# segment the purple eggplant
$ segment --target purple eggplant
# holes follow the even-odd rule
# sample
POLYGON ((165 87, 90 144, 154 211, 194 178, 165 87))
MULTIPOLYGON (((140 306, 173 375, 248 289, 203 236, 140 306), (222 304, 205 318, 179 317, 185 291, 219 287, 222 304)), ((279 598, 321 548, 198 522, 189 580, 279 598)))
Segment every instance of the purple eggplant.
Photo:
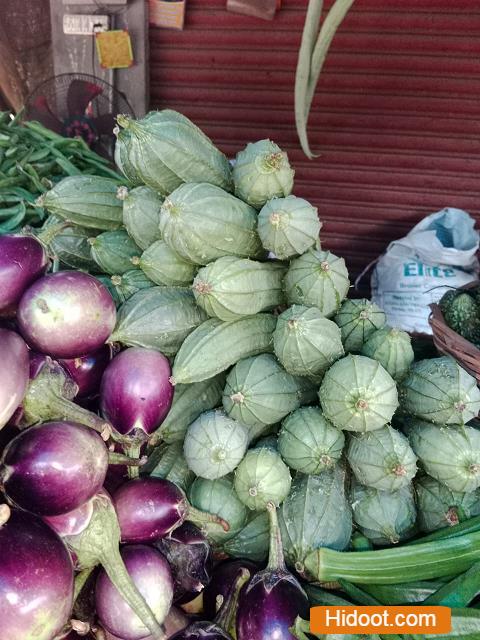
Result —
POLYGON ((67 372, 78 387, 77 398, 84 398, 98 393, 102 377, 105 370, 111 359, 111 345, 104 345, 89 355, 68 359, 59 359, 59 363, 67 372))
POLYGON ((205 588, 203 592, 203 607, 205 615, 209 619, 213 619, 217 612, 219 595, 223 600, 227 595, 231 585, 242 569, 247 569, 253 576, 258 570, 258 566, 249 560, 239 559, 234 560, 226 560, 218 564, 212 573, 211 579, 209 583, 205 588))
POLYGON ((49 422, 23 431, 6 446, 0 461, 0 481, 6 494, 11 501, 22 508, 40 515, 54 516, 66 513, 80 507, 97 493, 102 487, 108 467, 108 451, 101 437, 94 431, 76 423, 68 422, 49 422))
POLYGON ((19 327, 27 343, 37 351, 59 358, 74 358, 91 353, 100 348, 108 339, 115 325, 116 311, 114 302, 110 294, 97 278, 85 273, 76 271, 62 271, 41 277, 25 291, 18 305, 17 316, 19 327))
POLYGON ((269 503, 268 508, 270 520, 270 547, 269 560, 266 569, 255 574, 248 585, 240 594, 237 617, 236 630, 237 640, 296 640, 289 630, 293 625, 297 616, 308 618, 309 608, 308 599, 299 582, 286 568, 276 508, 273 503, 269 503))
POLYGON ((23 339, 15 332, 4 329, 0 329, 0 360, 1 364, 0 385, 0 429, 8 422, 22 401, 26 391, 29 374, 29 360, 27 347, 23 339))
POLYGON ((228 524, 216 515, 202 512, 192 507, 188 502, 184 493, 173 483, 165 479, 152 477, 135 478, 122 485, 112 496, 120 526, 122 542, 132 543, 153 541, 165 537, 187 520, 191 521, 199 525, 221 527, 225 530, 229 528, 228 524))
MULTIPOLYGON (((186 627, 189 623, 188 619, 181 609, 177 609, 176 607, 172 607, 169 612, 163 624, 165 636, 166 636, 165 640, 170 640, 172 636, 186 627)), ((105 630, 105 640, 126 640, 114 635, 105 630)), ((149 635, 141 640, 156 640, 153 636, 149 635)))
MULTIPOLYGON (((163 633, 161 627, 162 620, 157 620, 154 613, 131 578, 120 554, 120 530, 114 506, 109 495, 102 490, 91 499, 92 508, 88 511, 84 505, 75 513, 70 513, 58 518, 49 518, 48 522, 65 541, 71 553, 75 558, 76 568, 80 570, 89 569, 100 563, 118 592, 142 621, 144 626, 154 638, 163 640, 163 633)), ((173 584, 169 588, 173 591, 173 584)))
MULTIPOLYGON (((164 621, 171 607, 173 594, 173 586, 170 568, 166 559, 157 551, 151 547, 144 545, 131 545, 122 548, 121 555, 130 576, 133 581, 160 623, 164 621)), ((95 594, 96 609, 101 624, 110 632, 127 640, 139 640, 149 634, 144 624, 118 592, 105 571, 102 570, 97 579, 95 594)))
MULTIPOLYGON (((249 572, 246 568, 241 568, 233 580, 226 596, 221 603, 219 600, 220 607, 218 612, 213 621, 202 621, 194 622, 184 629, 173 636, 171 640, 232 640, 230 632, 234 627, 234 623, 239 596, 245 584, 251 576, 249 572)), ((251 636, 248 640, 257 640, 256 636, 251 636)))
POLYGON ((181 604, 189 602, 199 595, 210 581, 210 575, 213 564, 210 546, 206 538, 196 526, 190 522, 186 522, 177 528, 168 536, 156 541, 154 545, 166 558, 172 568, 174 580, 174 602, 181 604))
POLYGON ((42 243, 33 236, 23 235, 2 235, 0 239, 0 316, 12 316, 15 312, 20 299, 29 286, 46 272, 49 262, 47 253, 42 243))
POLYGON ((62 541, 54 531, 37 516, 17 509, 10 510, 6 505, 0 505, 0 621, 0 636, 6 640, 50 640, 57 635, 69 620, 73 603, 74 582, 73 566, 67 549, 62 541))
POLYGON ((59 363, 44 355, 30 352, 30 378, 22 404, 16 412, 14 418, 16 426, 25 427, 52 420, 66 420, 85 425, 99 432, 104 439, 108 439, 112 431, 111 425, 101 417, 73 402, 78 392, 78 386, 70 377, 59 363))
POLYGON ((155 350, 137 347, 131 347, 118 354, 107 367, 103 376, 101 386, 101 409, 103 414, 112 424, 117 432, 134 440, 143 441, 158 428, 168 412, 172 401, 173 387, 169 380, 171 374, 169 361, 164 355, 155 350))

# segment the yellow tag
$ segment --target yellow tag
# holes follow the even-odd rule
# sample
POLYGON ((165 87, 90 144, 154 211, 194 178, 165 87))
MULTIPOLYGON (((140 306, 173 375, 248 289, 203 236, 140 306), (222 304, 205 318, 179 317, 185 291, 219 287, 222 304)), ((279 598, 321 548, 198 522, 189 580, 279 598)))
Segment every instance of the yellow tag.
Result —
POLYGON ((114 30, 96 33, 96 46, 101 68, 127 68, 133 65, 133 54, 130 36, 128 30, 114 30))

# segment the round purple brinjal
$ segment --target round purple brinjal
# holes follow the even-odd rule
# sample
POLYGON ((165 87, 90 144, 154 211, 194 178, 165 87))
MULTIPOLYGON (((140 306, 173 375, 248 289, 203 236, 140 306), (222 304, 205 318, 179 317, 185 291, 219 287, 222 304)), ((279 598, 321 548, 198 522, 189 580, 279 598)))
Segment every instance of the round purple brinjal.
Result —
POLYGON ((8 498, 14 503, 22 508, 40 515, 52 516, 67 513, 81 506, 96 494, 102 487, 108 467, 108 451, 101 437, 94 431, 76 423, 68 422, 49 422, 27 429, 14 438, 6 447, 0 461, 0 482, 8 498))
POLYGON ((47 253, 42 243, 33 236, 12 234, 0 236, 0 316, 13 316, 22 296, 29 286, 46 272, 49 262, 47 253))
POLYGON ((93 352, 87 355, 69 359, 59 359, 59 363, 67 372, 78 387, 78 392, 77 397, 84 398, 98 393, 99 391, 102 376, 111 359, 111 346, 106 344, 93 352))
MULTIPOLYGON (((102 565, 106 573, 118 592, 142 622, 147 631, 144 636, 151 634, 156 639, 163 640, 162 619, 158 619, 130 576, 120 553, 120 530, 114 506, 109 495, 102 489, 91 500, 91 510, 82 505, 75 513, 70 513, 58 518, 49 518, 48 522, 64 540, 75 559, 75 565, 78 570, 93 568, 98 564, 102 565)), ((165 587, 173 592, 173 586, 171 582, 165 587)))
POLYGON ((0 383, 0 429, 8 422, 22 401, 26 391, 29 375, 29 363, 28 350, 24 341, 19 335, 12 331, 4 329, 0 329, 0 360, 1 364, 0 383))
POLYGON ((227 595, 231 585, 242 569, 247 569, 252 576, 258 571, 258 566, 249 560, 239 559, 234 560, 226 560, 218 564, 212 572, 211 579, 203 592, 203 609, 205 614, 208 619, 213 619, 217 612, 219 595, 223 600, 227 595))
POLYGON ((210 546, 206 538, 196 525, 186 522, 177 528, 168 536, 156 541, 154 545, 166 558, 171 566, 174 580, 174 602, 181 604, 189 602, 198 596, 204 589, 209 582, 213 564, 210 546))
POLYGON ((307 597, 298 580, 286 569, 276 507, 273 503, 269 503, 268 508, 270 520, 270 547, 269 560, 266 569, 255 574, 245 589, 241 592, 239 600, 236 627, 237 640, 296 640, 289 630, 297 617, 308 618, 309 610, 309 605, 307 597))
MULTIPOLYGON (((121 555, 130 576, 156 617, 159 622, 163 623, 171 607, 173 594, 173 584, 170 568, 166 559, 157 551, 151 547, 144 545, 132 545, 121 548, 121 555)), ((119 593, 103 569, 97 579, 95 594, 96 609, 101 625, 115 635, 119 635, 126 640, 140 640, 150 633, 144 624, 119 593)))
POLYGON ((169 380, 171 373, 169 361, 164 355, 155 350, 137 347, 130 347, 116 355, 107 367, 102 378, 100 403, 103 415, 111 422, 117 432, 139 442, 145 441, 159 426, 169 411, 173 395, 173 387, 169 380))
POLYGON ((114 301, 106 288, 97 278, 79 271, 62 271, 44 276, 25 291, 18 305, 17 316, 20 330, 28 344, 36 350, 58 358, 74 358, 91 353, 98 349, 106 342, 114 327, 116 319, 116 310, 114 301))
POLYGON ((74 581, 73 567, 68 551, 60 538, 48 525, 35 515, 16 509, 11 510, 5 505, 0 505, 0 636, 6 640, 50 640, 55 637, 69 620, 73 603, 74 581))
MULTIPOLYGON (((226 596, 219 604, 219 610, 213 621, 200 621, 192 623, 184 629, 173 636, 171 640, 232 640, 231 633, 235 626, 235 620, 239 594, 250 577, 249 571, 242 567, 232 581, 226 596)), ((251 636, 248 640, 257 640, 255 636, 251 636)))
POLYGON ((120 526, 122 542, 132 543, 153 541, 167 536, 187 520, 204 527, 213 526, 227 531, 230 525, 216 515, 199 511, 191 506, 182 490, 173 483, 165 479, 153 477, 143 477, 131 480, 120 487, 112 496, 120 526))
POLYGON ((71 401, 77 396, 78 387, 60 364, 47 356, 30 352, 30 378, 24 398, 21 406, 15 415, 15 425, 25 427, 52 420, 66 420, 85 425, 99 432, 104 439, 108 439, 112 429, 108 422, 94 413, 71 401))
MULTIPOLYGON (((188 619, 181 609, 177 609, 176 607, 172 607, 169 612, 163 624, 165 636, 165 640, 169 640, 177 633, 186 627, 189 623, 188 619)), ((112 634, 106 630, 104 630, 105 636, 105 640, 127 640, 112 634)), ((153 636, 149 635, 141 640, 156 640, 153 636)))

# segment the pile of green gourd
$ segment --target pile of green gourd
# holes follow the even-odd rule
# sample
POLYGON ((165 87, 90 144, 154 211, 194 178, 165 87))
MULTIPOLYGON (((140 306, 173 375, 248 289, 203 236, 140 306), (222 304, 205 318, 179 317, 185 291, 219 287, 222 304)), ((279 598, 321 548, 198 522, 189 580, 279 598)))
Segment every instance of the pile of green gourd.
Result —
MULTIPOLYGON (((83 175, 64 178, 38 201, 50 214, 47 225, 66 219, 72 226, 57 235, 51 247, 62 266, 90 270, 109 287, 118 307, 118 321, 110 341, 159 350, 171 359, 175 392, 171 411, 151 439, 147 473, 172 480, 186 491, 193 507, 217 514, 231 525, 228 532, 217 532, 211 541, 217 552, 262 562, 268 554, 268 503, 276 503, 288 565, 306 579, 337 583, 351 603, 447 603, 458 608, 458 630, 466 618, 480 635, 480 613, 465 609, 480 590, 477 566, 480 556, 480 433, 472 422, 480 410, 480 392, 474 379, 449 357, 415 361, 409 335, 387 325, 384 311, 366 299, 347 299, 351 284, 343 259, 320 247, 318 210, 307 201, 292 194, 294 173, 284 152, 269 139, 253 143, 238 153, 233 168, 205 134, 183 115, 166 109, 136 121, 120 115, 115 159, 124 179, 83 175), (433 539, 419 540, 417 536, 433 532, 433 539)), ((310 598, 316 604, 348 602, 313 587, 310 598)), ((304 638, 309 624, 297 619, 296 637, 304 638)), ((480 637, 458 633, 449 637, 480 637)))

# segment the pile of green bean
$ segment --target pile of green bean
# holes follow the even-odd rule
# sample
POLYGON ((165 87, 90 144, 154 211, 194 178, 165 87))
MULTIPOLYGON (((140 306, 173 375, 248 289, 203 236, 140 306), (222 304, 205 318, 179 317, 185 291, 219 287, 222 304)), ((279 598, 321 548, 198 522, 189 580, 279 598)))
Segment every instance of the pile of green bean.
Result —
POLYGON ((111 169, 109 161, 92 151, 83 139, 66 138, 46 128, 38 122, 20 122, 21 114, 14 117, 8 112, 0 112, 0 234, 11 233, 27 225, 37 226, 42 223, 45 215, 44 209, 35 205, 37 198, 65 176, 91 174, 121 179, 118 173, 111 169))

